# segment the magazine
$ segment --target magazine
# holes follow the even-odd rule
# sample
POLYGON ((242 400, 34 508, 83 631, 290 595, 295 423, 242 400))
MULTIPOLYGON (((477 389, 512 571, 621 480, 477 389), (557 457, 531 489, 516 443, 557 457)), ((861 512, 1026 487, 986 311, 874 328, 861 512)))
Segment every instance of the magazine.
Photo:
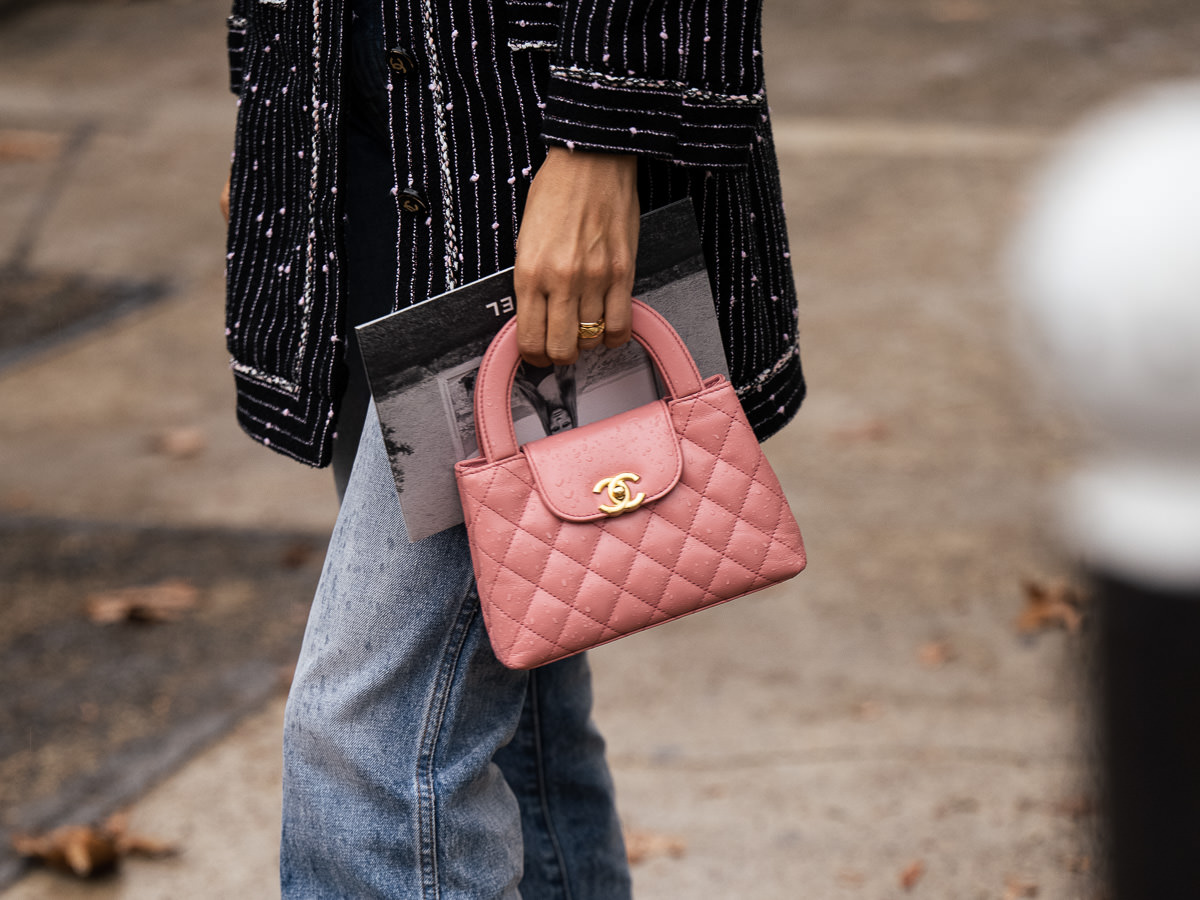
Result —
MULTIPOLYGON (((511 268, 365 324, 356 329, 391 464, 409 540, 415 541, 463 522, 453 463, 480 455, 474 429, 473 390, 477 371, 491 339, 515 313, 511 268)), ((520 444, 652 402, 661 395, 655 370, 640 345, 632 341, 621 348, 586 350, 574 366, 519 367, 513 398, 513 423, 520 444)), ((682 336, 704 377, 728 372, 691 201, 684 200, 642 216, 634 295, 661 313, 682 336)))

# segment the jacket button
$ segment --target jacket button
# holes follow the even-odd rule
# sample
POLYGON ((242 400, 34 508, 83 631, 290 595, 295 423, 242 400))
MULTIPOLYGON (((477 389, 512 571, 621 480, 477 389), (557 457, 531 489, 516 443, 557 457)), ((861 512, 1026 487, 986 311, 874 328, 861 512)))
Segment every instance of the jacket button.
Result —
POLYGON ((387 52, 387 62, 392 71, 402 75, 406 75, 415 71, 415 60, 409 52, 402 47, 394 47, 387 52))
POLYGON ((398 194, 400 208, 404 211, 411 214, 426 213, 428 210, 428 205, 425 199, 420 192, 412 188, 406 188, 398 194))

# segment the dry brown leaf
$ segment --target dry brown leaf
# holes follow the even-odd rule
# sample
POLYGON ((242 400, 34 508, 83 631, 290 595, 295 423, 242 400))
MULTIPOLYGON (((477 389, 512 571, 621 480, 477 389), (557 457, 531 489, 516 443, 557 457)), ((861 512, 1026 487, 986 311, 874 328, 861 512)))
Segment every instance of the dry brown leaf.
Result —
POLYGON ((280 558, 280 563, 283 568, 291 570, 298 569, 306 565, 316 555, 317 549, 313 543, 305 540, 299 540, 292 543, 285 549, 280 558))
POLYGON ((631 865, 637 865, 655 856, 667 856, 678 859, 687 853, 686 842, 678 837, 640 830, 627 830, 624 835, 628 860, 631 865))
POLYGON ((294 662, 282 665, 277 668, 278 686, 285 692, 289 690, 294 680, 297 664, 294 662))
POLYGON ((919 859, 914 861, 900 871, 899 880, 900 886, 906 891, 911 891, 925 874, 926 866, 923 860, 919 859))
POLYGON ((16 489, 5 494, 0 500, 0 506, 7 510, 15 512, 22 512, 30 510, 35 506, 36 501, 36 497, 33 492, 22 489, 16 489))
POLYGON ((1013 876, 1009 876, 1006 880, 1005 889, 1003 900, 1020 900, 1020 898, 1026 898, 1037 897, 1039 893, 1039 887, 1036 883, 1024 881, 1013 876))
POLYGON ((938 669, 957 657, 957 653, 949 643, 944 641, 933 641, 923 644, 918 650, 917 657, 920 665, 927 669, 938 669))
POLYGON ((1053 804, 1052 811, 1057 814, 1077 820, 1088 818, 1098 813, 1095 798, 1085 795, 1079 795, 1063 799, 1053 804))
POLYGON ((883 716, 885 711, 883 706, 880 702, 872 700, 864 700, 857 704, 852 709, 852 713, 855 718, 861 721, 873 721, 877 720, 883 716))
POLYGON ((152 441, 152 448, 156 452, 174 459, 187 459, 197 456, 207 448, 207 439, 203 431, 195 427, 185 426, 166 429, 158 433, 152 441))
POLYGON ((940 819, 953 815, 978 813, 981 805, 978 799, 973 797, 953 797, 938 805, 934 811, 935 818, 940 819))
POLYGON ((142 835, 130 833, 128 826, 128 812, 117 812, 104 823, 103 829, 114 836, 119 854, 123 856, 138 856, 150 858, 159 858, 174 855, 179 852, 177 845, 142 835))
POLYGON ((23 857, 35 860, 50 868, 72 873, 81 878, 102 875, 115 869, 119 860, 115 838, 101 829, 91 826, 65 826, 40 836, 14 836, 12 843, 17 853, 23 857))
POLYGON ((111 624, 126 621, 149 622, 174 621, 197 605, 200 593, 195 586, 183 579, 168 579, 152 585, 119 589, 91 594, 86 600, 87 616, 96 624, 111 624))
POLYGON ((1072 633, 1078 633, 1082 622, 1081 606, 1082 600, 1079 590, 1063 578, 1046 584, 1026 578, 1022 583, 1026 604, 1016 622, 1018 631, 1025 635, 1053 627, 1061 627, 1072 633))
POLYGON ((1092 868, 1092 860, 1090 856, 1084 855, 1068 856, 1064 861, 1068 871, 1078 874, 1086 874, 1091 872, 1092 868))
POLYGON ((891 436, 891 430, 886 422, 876 419, 869 419, 858 422, 846 424, 834 429, 831 433, 836 440, 847 442, 876 442, 884 440, 891 436))
POLYGON ((23 857, 39 862, 49 868, 71 873, 81 878, 97 877, 113 871, 118 867, 122 858, 130 856, 157 858, 176 854, 179 850, 175 845, 144 836, 128 833, 126 814, 116 814, 99 826, 72 825, 61 827, 43 835, 14 837, 12 843, 17 853, 23 857))
POLYGON ((843 869, 838 872, 837 879, 840 884, 847 887, 856 888, 860 887, 866 883, 866 876, 861 872, 851 869, 843 869))
POLYGON ((26 130, 0 130, 0 163, 35 161, 51 158, 60 152, 63 142, 62 136, 51 133, 26 130))

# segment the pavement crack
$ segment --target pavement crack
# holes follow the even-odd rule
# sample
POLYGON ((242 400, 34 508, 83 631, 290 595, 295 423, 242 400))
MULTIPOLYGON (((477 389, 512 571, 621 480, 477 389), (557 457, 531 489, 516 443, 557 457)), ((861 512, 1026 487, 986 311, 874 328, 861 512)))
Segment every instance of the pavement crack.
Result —
POLYGON ((50 175, 30 211, 8 258, 0 269, 7 272, 24 272, 41 237, 45 224, 54 208, 66 190, 72 173, 78 165, 89 143, 99 129, 96 122, 88 120, 77 123, 69 130, 50 175))

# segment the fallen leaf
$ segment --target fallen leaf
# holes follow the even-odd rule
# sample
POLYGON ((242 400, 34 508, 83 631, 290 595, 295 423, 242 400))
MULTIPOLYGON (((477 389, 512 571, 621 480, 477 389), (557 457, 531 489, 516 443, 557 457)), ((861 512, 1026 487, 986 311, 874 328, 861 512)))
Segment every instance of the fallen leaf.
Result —
POLYGON ((114 836, 94 826, 65 826, 40 836, 14 836, 12 844, 17 853, 26 858, 33 859, 50 868, 68 872, 82 878, 98 876, 112 871, 117 867, 119 859, 114 836))
POLYGON ((848 869, 844 869, 838 872, 837 878, 838 882, 844 886, 857 888, 862 886, 866 881, 866 877, 863 873, 856 870, 848 869))
POLYGON ((938 669, 957 657, 957 653, 950 644, 944 641, 934 641, 923 644, 918 650, 918 661, 923 668, 930 669, 938 669))
POLYGON ((1080 795, 1063 799, 1054 804, 1052 808, 1054 813, 1077 820, 1091 817, 1097 813, 1096 803, 1093 797, 1080 795))
POLYGON ((1020 898, 1029 898, 1038 896, 1039 892, 1039 886, 1031 882, 1026 882, 1010 875, 1006 880, 1005 889, 1003 900, 1020 900, 1020 898))
POLYGON ((50 133, 26 130, 1 130, 0 135, 0 163, 36 161, 51 158, 59 153, 63 144, 62 136, 50 133))
POLYGON ((297 666, 295 662, 278 666, 277 673, 279 687, 285 692, 289 690, 294 680, 296 670, 297 666))
POLYGON ((156 452, 174 459, 187 459, 197 456, 205 450, 207 445, 207 438, 201 429, 194 427, 177 427, 163 430, 156 435, 152 441, 152 448, 156 452))
POLYGON ((1092 860, 1090 856, 1084 855, 1068 856, 1064 861, 1068 871, 1078 874, 1086 874, 1091 872, 1092 868, 1092 860))
POLYGON ((843 425, 833 430, 832 435, 836 440, 848 442, 875 442, 887 439, 891 434, 891 430, 886 422, 876 419, 870 419, 843 425))
POLYGON ((53 869, 70 873, 82 878, 97 877, 114 871, 119 865, 122 858, 135 855, 154 858, 173 855, 179 851, 175 845, 128 832, 127 817, 123 814, 116 814, 100 826, 84 825, 70 825, 61 827, 45 834, 33 836, 15 835, 11 843, 18 854, 53 869))
POLYGON ((667 856, 678 859, 687 853, 686 843, 681 838, 652 832, 636 830, 627 830, 624 835, 628 860, 631 865, 637 865, 654 856, 667 856))
POLYGON ((880 702, 872 700, 864 700, 854 706, 852 710, 853 717, 861 721, 874 721, 880 718, 884 715, 884 707, 880 702))
POLYGON ((911 891, 925 874, 926 866, 923 860, 918 859, 912 862, 902 870, 899 876, 899 882, 901 887, 906 891, 911 891))
POLYGON ((161 622, 177 620, 184 613, 197 605, 200 593, 195 586, 182 579, 168 579, 152 585, 125 588, 91 594, 86 601, 88 617, 97 624, 111 624, 125 621, 148 622, 161 622))
POLYGON ((122 812, 113 814, 102 827, 115 836, 117 849, 120 856, 136 856, 148 858, 160 858, 175 855, 179 852, 178 845, 128 831, 128 813, 122 812))
POLYGON ((292 543, 285 549, 280 558, 280 563, 283 568, 291 570, 298 569, 307 564, 316 554, 317 549, 313 543, 305 540, 299 540, 292 543))
POLYGON ((18 489, 6 493, 0 500, 0 505, 9 511, 20 512, 27 511, 33 508, 36 502, 36 496, 30 491, 18 489))
POLYGON ((1049 583, 1042 583, 1026 578, 1022 583, 1026 604, 1016 622, 1019 633, 1029 634, 1052 627, 1062 627, 1071 633, 1078 633, 1082 622, 1081 606, 1082 599, 1079 591, 1065 579, 1059 579, 1049 583))
POLYGON ((935 818, 941 819, 951 815, 964 814, 972 814, 978 812, 980 808, 980 802, 975 797, 954 797, 938 805, 934 812, 935 818))

